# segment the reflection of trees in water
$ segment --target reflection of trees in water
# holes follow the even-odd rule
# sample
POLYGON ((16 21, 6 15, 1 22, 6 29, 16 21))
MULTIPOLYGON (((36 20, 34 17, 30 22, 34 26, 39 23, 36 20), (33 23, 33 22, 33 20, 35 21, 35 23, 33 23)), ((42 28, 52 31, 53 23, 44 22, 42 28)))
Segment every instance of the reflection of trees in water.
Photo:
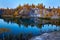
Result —
MULTIPOLYGON (((34 20, 26 19, 13 18, 4 18, 4 19, 8 24, 10 20, 12 24, 13 22, 19 24, 20 25, 21 24, 25 26, 23 27, 28 27, 30 25, 32 27, 36 26, 40 28, 41 28, 44 23, 50 24, 50 22, 53 26, 55 24, 56 25, 60 25, 60 19, 59 21, 57 20, 53 21, 55 20, 41 20, 37 22, 41 22, 39 23, 35 23, 34 20), (42 25, 42 23, 43 23, 43 24, 42 25)), ((25 35, 21 33, 17 35, 9 34, 5 36, 5 40, 27 40, 31 38, 33 36, 32 33, 30 33, 25 36, 25 35)))
POLYGON ((60 26, 60 20, 49 20, 49 22, 53 25, 55 25, 60 26))
POLYGON ((12 24, 13 22, 19 24, 17 25, 21 25, 21 24, 25 26, 26 27, 28 27, 28 25, 34 26, 35 25, 39 27, 43 26, 42 25, 47 23, 47 24, 60 25, 60 20, 48 20, 44 19, 46 20, 42 19, 38 19, 38 21, 36 18, 36 20, 32 18, 33 19, 25 19, 13 18, 3 18, 8 24, 10 20, 12 24))
POLYGON ((33 26, 39 23, 35 23, 34 20, 27 19, 23 19, 15 18, 3 18, 5 22, 6 21, 8 24, 9 22, 13 23, 17 23, 19 26, 21 24, 25 26, 25 27, 29 27, 27 26, 29 25, 33 26))
POLYGON ((36 25, 40 28, 42 28, 42 24, 40 24, 36 25))
POLYGON ((7 23, 11 22, 12 23, 16 23, 20 25, 21 24, 20 19, 16 18, 3 18, 5 22, 6 20, 7 23))

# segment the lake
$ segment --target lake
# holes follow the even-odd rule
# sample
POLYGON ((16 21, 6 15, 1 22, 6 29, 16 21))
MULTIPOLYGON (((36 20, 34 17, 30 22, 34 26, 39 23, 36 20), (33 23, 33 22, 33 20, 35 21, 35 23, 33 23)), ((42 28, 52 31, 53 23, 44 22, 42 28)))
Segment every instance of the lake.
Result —
POLYGON ((3 40, 27 40, 32 37, 40 35, 44 33, 49 32, 60 31, 60 20, 50 20, 42 19, 34 18, 24 19, 20 18, 22 19, 18 18, 0 18, 0 29, 2 28, 10 30, 11 31, 5 32, 4 31, 2 32, 0 31, 0 39, 3 40), (4 34, 4 35, 3 36, 3 34, 4 34))

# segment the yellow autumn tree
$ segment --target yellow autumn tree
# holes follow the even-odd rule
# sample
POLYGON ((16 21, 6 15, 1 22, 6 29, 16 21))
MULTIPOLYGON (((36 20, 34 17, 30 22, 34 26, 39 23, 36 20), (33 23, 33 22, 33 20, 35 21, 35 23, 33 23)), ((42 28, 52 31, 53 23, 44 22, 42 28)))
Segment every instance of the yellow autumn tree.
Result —
POLYGON ((58 16, 60 16, 60 9, 57 10, 58 16))
POLYGON ((35 8, 35 5, 33 4, 30 6, 33 8, 35 8))
POLYGON ((37 8, 41 9, 45 8, 43 6, 43 4, 38 4, 37 8))
POLYGON ((23 6, 19 5, 16 9, 16 11, 21 11, 23 8, 23 6))
POLYGON ((50 17, 54 14, 51 12, 50 12, 48 13, 48 17, 50 17))
POLYGON ((18 15, 18 11, 14 11, 16 12, 12 15, 15 17, 18 15))
POLYGON ((48 14, 44 14, 44 17, 47 18, 48 16, 48 14))
POLYGON ((29 11, 30 7, 28 4, 23 4, 25 5, 23 7, 27 8, 29 11))

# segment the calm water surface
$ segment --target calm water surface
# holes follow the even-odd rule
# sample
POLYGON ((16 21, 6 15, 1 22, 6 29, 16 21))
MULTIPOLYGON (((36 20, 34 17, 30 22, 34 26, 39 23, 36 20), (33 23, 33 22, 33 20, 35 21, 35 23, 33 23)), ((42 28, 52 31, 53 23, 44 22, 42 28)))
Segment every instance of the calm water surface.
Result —
MULTIPOLYGON (((0 19, 0 28, 5 28, 11 30, 9 32, 5 33, 5 34, 9 33, 8 34, 16 35, 23 34, 25 36, 29 34, 31 34, 33 36, 38 36, 39 35, 47 32, 60 31, 60 25, 56 25, 53 23, 48 22, 50 21, 40 19, 38 20, 34 18, 28 19, 14 19, 6 18, 8 19, 4 18, 6 19, 0 19)), ((60 22, 60 21, 59 20, 59 22, 60 22)), ((58 24, 59 24, 59 23, 58 22, 58 24)))

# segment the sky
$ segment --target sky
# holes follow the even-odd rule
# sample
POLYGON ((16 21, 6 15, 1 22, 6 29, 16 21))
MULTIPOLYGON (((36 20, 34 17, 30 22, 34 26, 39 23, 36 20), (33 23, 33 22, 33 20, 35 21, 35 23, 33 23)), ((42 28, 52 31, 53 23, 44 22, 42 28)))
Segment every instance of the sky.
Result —
POLYGON ((11 8, 15 8, 19 5, 30 4, 28 5, 35 4, 35 5, 43 3, 43 6, 44 4, 47 9, 49 6, 53 7, 53 5, 56 9, 59 5, 60 7, 60 0, 0 0, 0 8, 8 8, 6 7, 11 8))

